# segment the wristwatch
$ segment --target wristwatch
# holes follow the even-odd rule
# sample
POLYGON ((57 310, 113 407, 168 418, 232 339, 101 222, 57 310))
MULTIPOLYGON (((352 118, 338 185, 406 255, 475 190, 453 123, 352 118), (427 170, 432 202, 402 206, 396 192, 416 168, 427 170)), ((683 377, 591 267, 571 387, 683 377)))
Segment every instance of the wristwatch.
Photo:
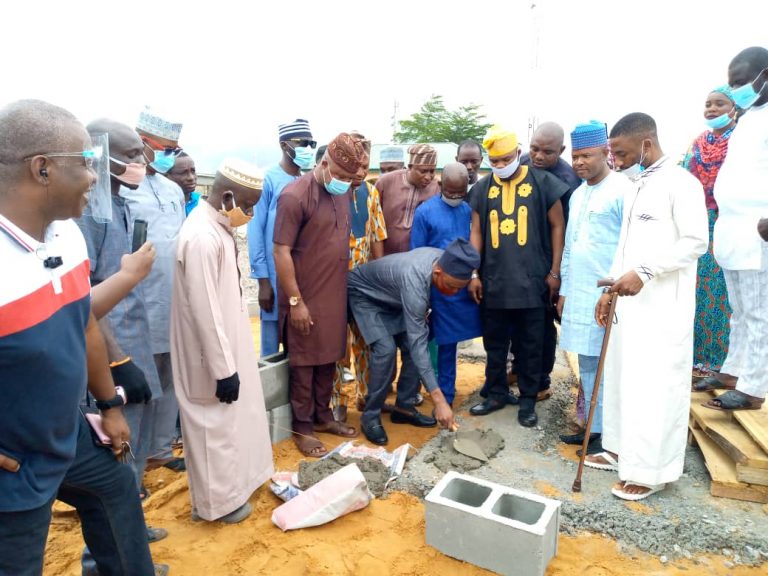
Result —
POLYGON ((289 298, 289 304, 292 308, 293 307, 297 306, 300 301, 302 300, 300 296, 292 296, 290 297, 289 298))
POLYGON ((554 273, 553 271, 549 271, 548 275, 552 277, 553 279, 560 280, 561 278, 560 274, 554 273))
POLYGON ((116 386, 115 388, 116 394, 112 399, 108 400, 96 400, 95 404, 97 408, 101 411, 109 410, 114 407, 124 406, 127 402, 125 392, 121 386, 116 386))
POLYGON ((477 271, 471 273, 471 279, 479 279, 479 275, 477 271))

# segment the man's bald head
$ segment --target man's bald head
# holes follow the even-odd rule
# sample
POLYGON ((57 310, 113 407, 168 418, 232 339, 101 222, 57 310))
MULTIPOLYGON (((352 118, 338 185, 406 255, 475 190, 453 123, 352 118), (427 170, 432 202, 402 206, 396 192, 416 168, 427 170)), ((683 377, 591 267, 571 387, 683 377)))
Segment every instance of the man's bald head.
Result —
POLYGON ((556 166, 560 156, 565 149, 564 142, 564 131, 561 125, 554 122, 544 122, 538 126, 532 138, 529 152, 532 164, 537 168, 550 170, 556 166))
POLYGON ((447 164, 443 169, 442 176, 442 183, 450 182, 456 184, 461 184, 466 187, 468 180, 468 172, 465 166, 460 163, 456 162, 447 164))
POLYGON ((92 136, 105 133, 108 134, 109 140, 110 155, 124 162, 135 161, 131 152, 138 148, 143 150, 143 145, 140 137, 136 131, 128 125, 108 118, 103 118, 92 121, 85 127, 92 136))
POLYGON ((13 102, 0 110, 0 177, 4 182, 8 178, 14 178, 18 175, 24 159, 39 154, 58 152, 66 150, 73 136, 73 128, 82 130, 82 125, 73 114, 62 108, 40 100, 29 99, 13 102))

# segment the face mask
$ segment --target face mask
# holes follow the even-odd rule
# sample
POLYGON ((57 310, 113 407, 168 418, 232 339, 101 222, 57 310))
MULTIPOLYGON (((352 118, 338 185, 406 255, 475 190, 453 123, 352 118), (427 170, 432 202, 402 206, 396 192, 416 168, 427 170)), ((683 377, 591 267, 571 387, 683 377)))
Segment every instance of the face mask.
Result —
POLYGON ((332 176, 329 169, 328 172, 330 177, 331 177, 329 182, 323 184, 328 192, 333 195, 343 195, 349 190, 351 183, 341 181, 332 176))
POLYGON ((110 172, 110 175, 122 183, 131 186, 139 186, 144 179, 146 174, 146 165, 138 163, 126 163, 110 157, 110 160, 115 163, 125 167, 125 171, 119 175, 110 172))
POLYGON ((733 119, 729 116, 729 113, 727 113, 712 119, 705 119, 705 122, 710 129, 714 130, 723 128, 732 122, 733 119))
POLYGON ((758 99, 765 86, 765 82, 758 93, 753 88, 754 81, 746 84, 738 88, 732 90, 731 95, 736 106, 744 110, 749 109, 758 99))
POLYGON ((504 167, 500 168, 492 167, 492 172, 500 178, 505 179, 509 178, 515 173, 519 166, 520 156, 518 155, 515 160, 514 160, 504 167))
POLYGON ((166 153, 163 151, 154 151, 155 159, 149 164, 153 169, 162 174, 165 174, 172 169, 175 163, 176 156, 171 153, 166 153))
POLYGON ((309 147, 297 147, 293 149, 295 155, 292 160, 300 169, 307 170, 313 167, 315 156, 315 151, 309 147))
POLYGON ((461 205, 464 201, 464 198, 449 198, 443 195, 441 195, 441 197, 442 201, 446 203, 448 206, 453 207, 457 207, 461 205))
POLYGON ((633 181, 636 180, 645 169, 642 163, 644 159, 644 150, 645 149, 641 148, 641 156, 639 162, 623 170, 618 171, 623 174, 633 181))
POLYGON ((223 201, 222 204, 222 208, 220 212, 228 217, 230 222, 230 227, 236 228, 249 223, 252 218, 244 213, 241 208, 237 207, 236 203, 233 196, 233 209, 228 211, 226 210, 223 201))

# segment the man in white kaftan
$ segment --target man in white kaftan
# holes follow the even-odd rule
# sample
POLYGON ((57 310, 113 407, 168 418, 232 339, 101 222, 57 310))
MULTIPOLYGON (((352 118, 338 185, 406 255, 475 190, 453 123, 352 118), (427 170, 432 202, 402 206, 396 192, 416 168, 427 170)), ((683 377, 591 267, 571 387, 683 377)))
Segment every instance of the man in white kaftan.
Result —
POLYGON ((633 113, 622 118, 611 130, 610 144, 618 170, 638 165, 642 171, 635 180, 635 189, 624 198, 622 227, 618 247, 611 270, 611 276, 617 279, 610 294, 604 294, 598 302, 596 313, 599 324, 615 321, 606 360, 602 444, 606 452, 586 458, 588 462, 604 469, 618 470, 620 482, 611 490, 615 496, 629 500, 638 500, 664 488, 665 484, 677 480, 683 471, 690 398, 690 358, 692 353, 697 258, 706 251, 708 243, 707 216, 700 183, 663 153, 658 142, 655 122, 647 114, 633 113), (608 301, 617 295, 623 297, 617 302, 615 319, 607 319, 608 301))
POLYGON ((272 454, 263 395, 247 309, 240 286, 233 227, 247 223, 248 217, 239 210, 250 210, 259 199, 261 180, 251 176, 256 169, 235 161, 226 161, 218 173, 207 201, 201 202, 184 223, 178 241, 171 320, 171 348, 174 382, 180 409, 191 497, 194 517, 233 523, 245 519, 251 511, 248 499, 273 473, 272 454))

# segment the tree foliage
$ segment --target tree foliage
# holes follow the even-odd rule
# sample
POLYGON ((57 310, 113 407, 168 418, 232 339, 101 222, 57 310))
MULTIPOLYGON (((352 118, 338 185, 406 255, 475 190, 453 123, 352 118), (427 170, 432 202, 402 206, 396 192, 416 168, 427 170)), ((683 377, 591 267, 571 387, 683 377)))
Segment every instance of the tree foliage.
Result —
POLYGON ((491 124, 483 122, 486 117, 481 111, 481 106, 476 104, 462 106, 455 110, 448 110, 444 105, 442 95, 433 95, 421 108, 408 119, 400 122, 400 130, 393 135, 396 143, 441 142, 452 142, 458 144, 467 139, 481 141, 491 124))

